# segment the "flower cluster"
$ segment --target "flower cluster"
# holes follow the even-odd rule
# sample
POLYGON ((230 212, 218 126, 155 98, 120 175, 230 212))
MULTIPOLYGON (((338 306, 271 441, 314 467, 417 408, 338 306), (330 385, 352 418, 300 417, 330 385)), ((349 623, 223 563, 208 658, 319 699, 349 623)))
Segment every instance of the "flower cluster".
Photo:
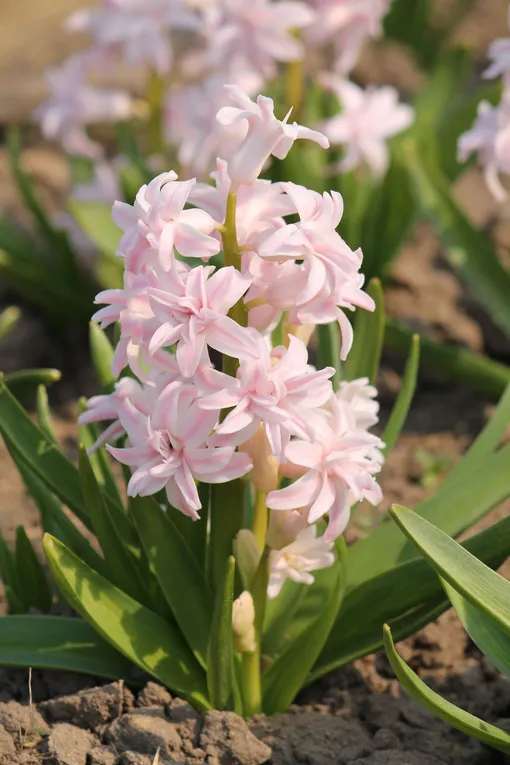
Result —
POLYGON ((196 482, 219 483, 250 475, 254 490, 267 496, 267 507, 273 509, 267 542, 275 551, 275 578, 270 587, 274 594, 285 576, 310 582, 310 570, 332 563, 331 545, 347 526, 351 505, 364 499, 378 503, 381 491, 374 477, 382 465, 381 440, 367 431, 377 420, 375 392, 366 379, 342 384, 335 394, 331 382, 334 368, 316 369, 310 364, 304 337, 310 335, 311 325, 338 321, 342 332, 342 358, 347 357, 353 334, 345 310, 373 309, 372 299, 362 290, 361 251, 352 251, 336 231, 344 207, 339 193, 322 194, 291 183, 272 183, 257 176, 270 155, 285 156, 296 139, 307 139, 328 146, 322 135, 297 124, 276 120, 271 99, 260 96, 254 102, 236 87, 226 87, 227 105, 217 114, 220 124, 236 122, 243 127, 228 158, 218 161, 214 186, 178 179, 174 172, 164 173, 139 190, 134 205, 116 201, 113 216, 123 232, 118 252, 124 263, 124 288, 98 294, 96 320, 103 328, 118 320, 122 332, 114 354, 113 371, 119 378, 113 393, 92 398, 81 422, 110 422, 100 439, 114 457, 131 468, 128 495, 153 495, 165 490, 169 504, 196 520, 202 510, 196 482), (319 537, 307 527, 327 518, 326 534, 319 537), (271 341, 275 333, 282 339, 276 345, 271 341), (130 376, 120 376, 127 366, 130 376))
MULTIPOLYGON (((346 153, 339 168, 342 173, 366 161, 377 176, 384 172, 387 162, 386 139, 412 122, 411 107, 400 105, 394 88, 370 89, 365 93, 347 79, 366 39, 382 34, 381 20, 389 8, 389 0, 102 0, 102 8, 76 10, 67 23, 68 31, 87 32, 93 40, 91 48, 69 59, 61 68, 47 73, 51 97, 35 113, 47 138, 60 141, 68 152, 101 160, 102 148, 87 135, 86 128, 95 122, 117 120, 150 113, 155 109, 162 114, 161 137, 176 151, 182 172, 203 177, 213 170, 217 157, 225 158, 239 131, 235 121, 227 131, 219 128, 215 114, 226 101, 223 85, 232 82, 252 97, 275 79, 281 67, 299 61, 300 77, 311 75, 315 80, 321 69, 335 73, 322 81, 337 94, 341 113, 320 129, 346 153), (88 83, 89 75, 96 81, 106 72, 111 73, 114 63, 139 70, 138 82, 145 83, 147 103, 121 90, 101 89, 88 83)), ((151 151, 157 154, 162 150, 160 138, 151 151)))
MULTIPOLYGON (((484 170, 485 181, 493 197, 499 202, 504 202, 509 194, 501 182, 500 174, 510 175, 510 38, 501 38, 494 41, 489 48, 489 56, 492 62, 483 75, 488 79, 502 77, 502 95, 499 103, 495 106, 484 100, 479 103, 477 116, 474 124, 470 130, 460 136, 458 144, 458 158, 462 163, 473 153, 478 154, 478 159, 484 170)), ((510 27, 510 8, 507 20, 510 27)))

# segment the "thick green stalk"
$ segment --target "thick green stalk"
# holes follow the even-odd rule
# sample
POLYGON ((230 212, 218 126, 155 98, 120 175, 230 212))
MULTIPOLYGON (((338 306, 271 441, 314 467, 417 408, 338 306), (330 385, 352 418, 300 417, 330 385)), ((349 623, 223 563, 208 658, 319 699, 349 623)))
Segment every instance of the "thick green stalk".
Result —
POLYGON ((265 547, 256 572, 252 589, 255 612, 255 640, 256 646, 253 652, 243 654, 240 681, 245 716, 250 717, 261 712, 262 706, 261 675, 261 643, 267 596, 267 591, 270 569, 270 549, 265 547))
POLYGON ((252 526, 252 531, 258 543, 260 550, 264 550, 268 521, 268 510, 266 504, 266 493, 257 490, 256 494, 252 526))

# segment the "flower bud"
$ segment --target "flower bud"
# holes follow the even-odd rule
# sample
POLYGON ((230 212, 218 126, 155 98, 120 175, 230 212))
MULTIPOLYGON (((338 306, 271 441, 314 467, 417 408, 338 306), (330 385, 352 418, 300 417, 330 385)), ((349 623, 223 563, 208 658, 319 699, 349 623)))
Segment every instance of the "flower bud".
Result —
POLYGON ((272 511, 270 515, 270 520, 266 538, 266 542, 267 546, 274 550, 279 550, 287 546, 292 543, 307 524, 307 513, 301 509, 289 511, 272 511))
POLYGON ((253 466, 252 470, 249 475, 256 490, 266 494, 278 488, 279 459, 272 454, 269 443, 262 425, 260 425, 257 431, 250 439, 240 446, 239 451, 247 453, 252 458, 253 466))
POLYGON ((245 590, 241 594, 233 603, 232 616, 232 627, 234 642, 234 650, 241 653, 254 651, 256 647, 255 630, 254 624, 255 616, 255 612, 253 600, 251 593, 245 590))
POLYGON ((241 529, 234 540, 233 544, 233 548, 236 564, 240 572, 243 586, 247 589, 251 587, 261 556, 261 552, 257 541, 253 533, 248 529, 241 529))

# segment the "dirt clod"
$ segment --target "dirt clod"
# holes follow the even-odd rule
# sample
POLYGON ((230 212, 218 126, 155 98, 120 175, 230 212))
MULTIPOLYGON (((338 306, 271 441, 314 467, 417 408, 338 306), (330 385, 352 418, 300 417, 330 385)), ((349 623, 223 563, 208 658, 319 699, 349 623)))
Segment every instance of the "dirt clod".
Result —
POLYGON ((68 722, 83 728, 94 730, 112 720, 133 707, 134 698, 130 690, 123 684, 116 682, 102 687, 83 690, 78 693, 43 702, 40 707, 48 720, 53 721, 68 722))
POLYGON ((89 752, 87 765, 114 765, 118 758, 117 753, 111 748, 107 746, 97 746, 89 752))
POLYGON ((161 759, 170 759, 172 754, 181 752, 182 741, 176 725, 167 720, 162 710, 148 708, 127 714, 112 723, 106 733, 105 740, 113 745, 119 752, 128 751, 133 751, 143 754, 154 755, 159 747, 161 759))
POLYGON ((148 682, 145 686, 139 693, 137 697, 136 704, 139 707, 162 706, 172 703, 172 697, 168 690, 162 686, 154 682, 148 682))
POLYGON ((46 761, 51 765, 86 765, 87 760, 87 756, 97 742, 97 739, 89 732, 67 723, 60 723, 54 726, 47 741, 47 754, 46 761))
POLYGON ((212 710, 205 714, 202 728, 199 739, 199 745, 205 750, 207 755, 215 757, 221 765, 260 765, 268 760, 271 755, 271 749, 254 735, 243 720, 232 712, 222 712, 212 710))
POLYGON ((27 705, 23 705, 15 701, 8 701, 6 702, 0 702, 0 723, 8 733, 15 737, 19 737, 20 733, 24 736, 29 735, 35 732, 47 729, 47 724, 39 712, 34 708, 27 705))
POLYGON ((12 737, 6 730, 3 726, 0 726, 0 756, 14 754, 15 748, 14 742, 12 737))

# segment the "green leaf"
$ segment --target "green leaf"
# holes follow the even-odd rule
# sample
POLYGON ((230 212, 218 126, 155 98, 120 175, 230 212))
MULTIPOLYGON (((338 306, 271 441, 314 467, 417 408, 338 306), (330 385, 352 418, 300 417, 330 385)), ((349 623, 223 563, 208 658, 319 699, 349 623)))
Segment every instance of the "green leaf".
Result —
POLYGON ((15 126, 8 129, 6 142, 8 154, 13 175, 22 198, 33 218, 47 247, 58 262, 61 273, 61 281, 65 283, 69 290, 83 288, 84 275, 80 270, 77 258, 71 246, 66 232, 57 229, 51 221, 35 195, 30 177, 26 174, 21 165, 21 141, 19 129, 15 126))
MULTIPOLYGON (((510 368, 493 360, 459 346, 454 346, 431 340, 422 335, 420 339, 421 343, 421 349, 420 353, 422 364, 426 367, 437 371, 454 380, 467 384, 492 396, 499 397, 510 382, 510 368)), ((410 328, 390 318, 386 320, 385 336, 384 340, 385 345, 401 353, 407 353, 414 333, 410 328)))
MULTIPOLYGON (((510 495, 510 476, 507 469, 510 458, 510 444, 495 454, 490 454, 480 459, 477 465, 466 475, 462 474, 457 478, 455 469, 439 487, 434 495, 420 503, 415 509, 416 514, 426 518, 452 536, 456 537, 469 528, 500 502, 510 495)), ((375 530, 370 536, 355 543, 348 551, 349 586, 353 587, 383 572, 396 565, 416 556, 416 551, 413 545, 404 538, 392 523, 385 523, 375 530)))
POLYGON ((24 600, 23 593, 19 579, 14 557, 5 540, 0 532, 0 576, 3 582, 5 594, 10 614, 19 614, 24 613, 27 609, 27 605, 24 600))
MULTIPOLYGON (((400 640, 412 634, 442 613, 449 605, 438 578, 422 556, 394 567, 348 590, 337 618, 312 674, 312 679, 316 679, 328 672, 351 661, 381 648, 381 626, 388 621, 400 640), (387 597, 388 592, 392 592, 392 598, 387 597), (371 604, 371 608, 366 607, 367 602, 371 604)), ((510 549, 510 515, 492 526, 463 542, 463 546, 478 558, 496 569, 508 556, 510 549)))
POLYGON ((435 715, 455 728, 503 752, 510 753, 510 735, 497 727, 489 724, 449 702, 433 691, 408 667, 398 654, 394 645, 389 626, 384 627, 384 646, 391 665, 397 677, 410 695, 421 703, 435 715))
POLYGON ((20 309, 14 306, 12 306, 7 308, 0 313, 0 344, 8 336, 19 320, 21 315, 20 309))
POLYGON ((41 515, 41 522, 43 530, 56 537, 90 566, 101 573, 106 572, 104 561, 91 546, 64 511, 59 501, 28 467, 21 459, 19 455, 13 448, 11 443, 7 441, 7 447, 14 461, 28 492, 37 506, 41 515))
POLYGON ((4 381, 0 379, 0 431, 14 446, 22 459, 35 474, 41 480, 69 507, 86 526, 90 528, 90 522, 85 509, 77 471, 70 461, 65 458, 55 443, 44 431, 37 427, 9 391, 4 381))
POLYGON ((25 369, 25 370, 9 373, 4 376, 4 381, 12 394, 19 399, 35 393, 38 386, 41 385, 48 386, 60 380, 61 376, 60 370, 52 369, 25 369))
POLYGON ((340 332, 338 322, 334 322, 329 324, 317 326, 318 338, 318 368, 323 369, 328 366, 334 367, 335 372, 331 380, 334 390, 338 390, 341 374, 342 364, 340 360, 340 349, 341 343, 340 332))
POLYGON ((127 660, 107 642, 103 640, 89 624, 81 619, 74 618, 40 615, 0 617, 0 665, 5 666, 19 666, 72 671, 112 679, 129 678, 131 674, 132 664, 127 660))
POLYGON ((393 518, 403 532, 420 551, 438 574, 470 603, 496 621, 503 630, 510 633, 510 583, 488 567, 442 531, 412 511, 400 506, 393 506, 390 511, 393 518))
POLYGON ((411 3, 406 0, 393 0, 390 10, 384 20, 384 26, 385 36, 409 47, 422 66, 428 68, 432 65, 437 51, 437 40, 430 24, 430 19, 432 7, 431 0, 415 0, 411 3))
POLYGON ((387 455, 391 450, 397 441, 404 425, 413 399, 416 387, 419 363, 420 349, 420 341, 419 336, 415 334, 412 339, 408 357, 403 377, 401 388, 383 433, 382 439, 385 444, 384 454, 387 455))
POLYGON ((37 387, 36 396, 36 409, 37 417, 41 430, 46 433, 46 435, 56 443, 56 438, 54 432, 53 424, 49 404, 46 386, 41 384, 37 387))
POLYGON ((68 210, 74 218, 79 226, 102 254, 115 259, 120 238, 122 233, 113 220, 111 204, 99 201, 70 199, 67 204, 68 210))
POLYGON ((90 322, 89 329, 89 342, 93 364, 98 379, 103 392, 108 393, 112 391, 116 379, 111 370, 112 363, 114 354, 114 350, 105 332, 94 322, 90 322))
POLYGON ((46 534, 43 539, 43 548, 55 581, 70 604, 107 640, 128 659, 155 677, 165 685, 191 701, 197 706, 204 709, 209 708, 204 672, 197 663, 178 630, 153 612, 131 598, 82 562, 58 540, 46 534))
POLYGON ((409 139, 402 145, 405 151, 408 169, 414 181, 416 191, 423 210, 433 223, 447 248, 447 255, 450 263, 466 279, 474 294, 482 304, 494 321, 505 332, 510 335, 510 305, 508 298, 510 291, 510 275, 503 267, 495 252, 489 243, 485 234, 474 227, 460 209, 451 194, 448 183, 439 170, 430 161, 424 162, 417 143, 409 139))
POLYGON ((235 562, 234 556, 230 556, 227 560, 222 585, 217 588, 207 653, 207 683, 210 703, 214 709, 224 709, 227 705, 233 690, 233 647, 232 624, 232 613, 234 586, 235 562))
POLYGON ((400 248, 407 236, 416 217, 417 205, 412 191, 410 179, 397 142, 392 151, 392 157, 389 169, 382 181, 376 186, 371 194, 368 207, 359 230, 359 237, 353 244, 361 247, 363 254, 362 270, 367 281, 374 277, 385 277, 389 265, 398 254, 400 248))
POLYGON ((52 605, 52 596, 43 567, 39 561, 23 526, 19 525, 16 530, 15 563, 23 599, 27 607, 33 607, 43 611, 49 611, 52 605))
POLYGON ((506 676, 510 676, 510 635, 508 630, 502 628, 499 622, 487 613, 472 604, 458 593, 456 589, 441 578, 441 582, 449 599, 466 631, 474 642, 487 658, 506 676))
POLYGON ((376 309, 372 312, 361 310, 357 311, 354 326, 354 342, 347 361, 343 364, 343 379, 350 380, 367 377, 372 385, 376 385, 382 350, 385 320, 384 296, 380 279, 373 278, 366 291, 371 296, 375 303, 376 309))
POLYGON ((105 563, 108 574, 114 584, 136 600, 148 605, 150 600, 146 587, 135 560, 128 547, 121 536, 124 528, 128 538, 134 535, 134 531, 129 528, 130 523, 126 516, 118 512, 111 513, 110 508, 106 504, 94 475, 90 461, 83 446, 79 448, 79 471, 83 494, 91 523, 104 555, 105 563))
POLYGON ((263 688, 264 710, 265 714, 273 714, 286 711, 298 692, 308 682, 308 676, 321 652, 340 608, 345 589, 346 580, 345 557, 343 553, 339 560, 334 566, 336 578, 328 600, 322 610, 318 611, 315 619, 310 619, 307 627, 276 659, 263 676, 263 688))
POLYGON ((279 653, 284 645, 292 639, 292 631, 293 619, 309 585, 294 582, 287 580, 278 596, 268 601, 266 607, 262 647, 262 655, 273 657, 279 653))
MULTIPOLYGON (((153 572, 184 636, 195 656, 205 669, 207 665, 207 647, 211 628, 213 597, 203 572, 173 520, 173 515, 180 512, 172 508, 165 514, 152 497, 134 497, 131 503, 131 513, 139 536, 153 572)), ((191 525, 193 521, 186 517, 187 522, 191 525)))

